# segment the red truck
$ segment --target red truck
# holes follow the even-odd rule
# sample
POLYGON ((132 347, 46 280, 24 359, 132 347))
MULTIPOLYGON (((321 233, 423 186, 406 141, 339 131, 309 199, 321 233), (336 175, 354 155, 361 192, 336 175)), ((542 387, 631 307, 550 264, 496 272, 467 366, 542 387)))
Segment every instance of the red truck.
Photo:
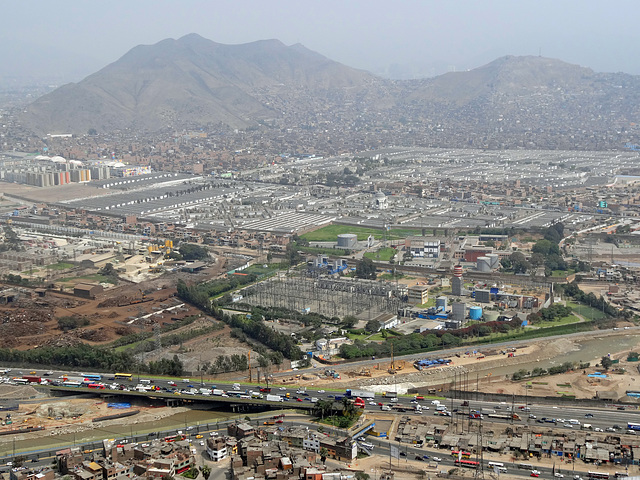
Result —
POLYGON ((30 383, 41 383, 41 377, 32 375, 24 375, 22 378, 26 380, 30 383))

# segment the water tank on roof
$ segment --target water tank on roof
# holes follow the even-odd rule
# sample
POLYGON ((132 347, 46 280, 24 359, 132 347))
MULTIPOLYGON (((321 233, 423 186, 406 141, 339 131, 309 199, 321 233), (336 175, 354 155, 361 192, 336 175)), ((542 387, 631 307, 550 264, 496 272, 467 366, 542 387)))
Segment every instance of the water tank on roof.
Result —
POLYGON ((471 320, 480 320, 482 317, 482 307, 476 306, 471 306, 469 310, 469 316, 471 320))

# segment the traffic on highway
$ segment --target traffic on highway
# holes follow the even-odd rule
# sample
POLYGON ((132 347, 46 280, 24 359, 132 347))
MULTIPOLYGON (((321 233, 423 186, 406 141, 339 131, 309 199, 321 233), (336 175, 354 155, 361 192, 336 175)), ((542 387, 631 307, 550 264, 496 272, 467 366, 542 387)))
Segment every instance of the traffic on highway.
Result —
POLYGON ((234 399, 245 402, 255 400, 282 405, 286 402, 313 404, 321 400, 337 402, 350 401, 357 407, 370 411, 378 410, 382 412, 447 417, 452 422, 465 422, 482 421, 525 424, 541 424, 553 428, 590 430, 596 432, 614 432, 632 435, 640 434, 640 412, 619 406, 614 407, 603 404, 601 408, 578 408, 574 406, 524 404, 424 397, 420 395, 400 395, 392 391, 378 393, 359 389, 348 389, 338 392, 294 386, 270 386, 235 383, 216 383, 197 381, 188 378, 176 379, 159 379, 143 378, 127 373, 104 374, 88 373, 72 373, 32 370, 28 372, 6 368, 0 370, 0 383, 20 385, 29 384, 106 391, 118 391, 125 395, 129 392, 146 393, 160 393, 181 396, 204 398, 218 397, 227 401, 234 399))

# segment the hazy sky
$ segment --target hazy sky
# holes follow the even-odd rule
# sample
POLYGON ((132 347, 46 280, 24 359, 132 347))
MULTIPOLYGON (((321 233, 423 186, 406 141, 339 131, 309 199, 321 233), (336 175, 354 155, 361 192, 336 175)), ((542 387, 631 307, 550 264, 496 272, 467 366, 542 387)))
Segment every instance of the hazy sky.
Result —
POLYGON ((640 74, 640 0, 402 0, 396 2, 377 0, 193 0, 111 0, 105 1, 21 0, 4 3, 2 27, 0 31, 0 76, 31 74, 76 81, 116 60, 136 45, 155 43, 166 38, 178 38, 191 32, 220 43, 233 44, 275 38, 288 45, 299 43, 336 61, 379 74, 425 76, 442 73, 446 70, 475 68, 504 55, 541 55, 588 67, 596 71, 640 74))

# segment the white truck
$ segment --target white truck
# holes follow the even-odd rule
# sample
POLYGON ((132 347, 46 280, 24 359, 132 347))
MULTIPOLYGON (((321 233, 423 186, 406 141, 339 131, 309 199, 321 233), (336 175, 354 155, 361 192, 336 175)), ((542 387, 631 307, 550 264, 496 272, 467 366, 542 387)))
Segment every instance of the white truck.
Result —
POLYGON ((240 384, 238 383, 234 383, 232 387, 234 391, 239 391, 240 389, 240 384))
POLYGON ((224 390, 220 389, 213 389, 212 392, 214 396, 221 396, 225 393, 224 390))
POLYGON ((278 395, 273 395, 269 394, 265 396, 267 401, 278 402, 282 402, 283 400, 283 398, 282 397, 278 395))

